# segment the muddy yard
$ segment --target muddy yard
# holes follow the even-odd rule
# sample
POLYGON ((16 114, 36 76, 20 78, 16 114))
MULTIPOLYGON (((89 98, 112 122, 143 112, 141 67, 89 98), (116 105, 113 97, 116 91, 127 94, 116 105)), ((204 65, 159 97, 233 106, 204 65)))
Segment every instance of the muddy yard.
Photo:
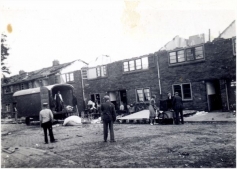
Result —
POLYGON ((198 168, 221 167, 236 168, 236 127, 235 123, 187 123, 177 126, 173 125, 156 125, 152 126, 145 124, 114 124, 116 143, 103 143, 103 135, 102 124, 84 124, 81 126, 71 126, 65 127, 60 125, 53 128, 54 134, 58 142, 44 145, 43 129, 38 126, 27 126, 23 124, 1 124, 2 134, 2 148, 10 148, 15 152, 9 153, 2 151, 1 156, 1 167, 11 167, 32 168, 36 167, 45 168, 76 168, 81 167, 86 168, 97 167, 109 168, 107 167, 126 168, 145 168, 149 167, 158 168, 198 168))

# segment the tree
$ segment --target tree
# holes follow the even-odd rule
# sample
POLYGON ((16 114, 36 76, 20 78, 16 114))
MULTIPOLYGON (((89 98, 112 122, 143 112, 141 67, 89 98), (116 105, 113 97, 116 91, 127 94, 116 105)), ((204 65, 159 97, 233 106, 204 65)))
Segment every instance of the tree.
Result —
POLYGON ((10 70, 9 69, 4 62, 7 58, 9 55, 8 51, 9 49, 6 45, 5 43, 7 36, 3 34, 2 33, 1 40, 1 69, 3 78, 5 79, 5 75, 8 74, 10 74, 10 70))

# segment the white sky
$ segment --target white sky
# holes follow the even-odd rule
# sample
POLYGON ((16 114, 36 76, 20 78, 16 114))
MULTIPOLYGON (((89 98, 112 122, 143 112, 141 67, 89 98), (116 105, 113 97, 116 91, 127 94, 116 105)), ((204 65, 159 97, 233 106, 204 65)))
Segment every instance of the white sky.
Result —
POLYGON ((236 0, 142 0, 138 1, 104 0, 83 0, 35 1, 24 1, 20 0, 16 1, 2 0, 0 4, 1 14, 0 22, 1 32, 8 36, 7 43, 10 48, 10 55, 7 62, 13 75, 18 74, 19 70, 32 71, 46 67, 51 66, 54 59, 56 59, 63 63, 72 61, 76 59, 81 59, 87 62, 93 62, 97 57, 102 58, 102 55, 109 55, 112 61, 128 58, 140 56, 158 51, 162 47, 169 41, 177 35, 184 38, 194 35, 204 33, 208 36, 208 29, 211 29, 211 33, 212 39, 218 36, 232 21, 236 19, 236 0), (7 24, 11 24, 13 30, 10 34, 7 30, 7 24))

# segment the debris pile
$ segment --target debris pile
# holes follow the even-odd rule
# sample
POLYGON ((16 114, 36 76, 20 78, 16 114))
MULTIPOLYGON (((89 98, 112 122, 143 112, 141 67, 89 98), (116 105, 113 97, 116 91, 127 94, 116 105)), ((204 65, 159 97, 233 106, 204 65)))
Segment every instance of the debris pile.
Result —
POLYGON ((72 126, 81 125, 81 118, 77 116, 71 116, 67 118, 64 120, 63 126, 72 126))

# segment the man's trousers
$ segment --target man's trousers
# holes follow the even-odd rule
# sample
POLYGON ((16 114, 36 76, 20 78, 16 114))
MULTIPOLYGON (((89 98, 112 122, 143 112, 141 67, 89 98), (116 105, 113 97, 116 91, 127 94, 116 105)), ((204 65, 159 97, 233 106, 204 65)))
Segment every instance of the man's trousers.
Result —
POLYGON ((113 122, 111 121, 103 121, 104 135, 104 141, 107 141, 108 133, 108 128, 109 126, 110 134, 110 141, 114 141, 114 137, 113 122))

